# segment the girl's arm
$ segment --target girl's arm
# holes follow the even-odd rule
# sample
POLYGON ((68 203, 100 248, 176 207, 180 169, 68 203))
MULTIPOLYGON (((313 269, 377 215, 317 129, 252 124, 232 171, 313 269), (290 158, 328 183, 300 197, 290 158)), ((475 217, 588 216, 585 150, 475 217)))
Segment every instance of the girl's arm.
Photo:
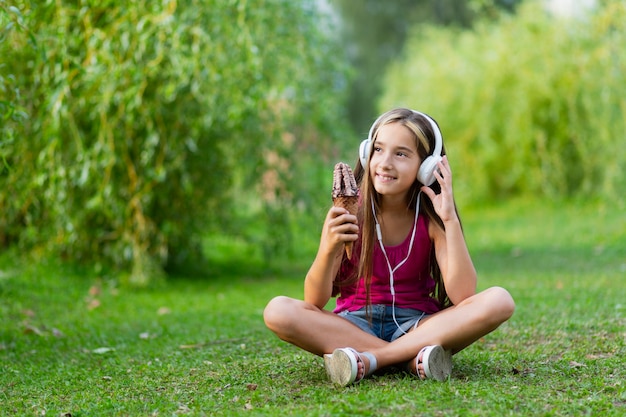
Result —
POLYGON ((306 276, 304 284, 304 301, 323 309, 331 297, 334 279, 338 272, 344 251, 345 242, 357 240, 358 234, 357 217, 349 213, 345 208, 331 207, 325 219, 317 255, 306 276))
POLYGON ((446 155, 437 166, 441 172, 435 171, 435 176, 441 187, 441 193, 436 195, 430 187, 423 187, 422 191, 427 194, 433 203, 433 207, 443 222, 445 231, 432 221, 430 224, 429 231, 434 242, 436 257, 441 272, 448 297, 453 304, 457 304, 476 293, 477 275, 462 232, 460 222, 455 208, 452 189, 452 174, 446 155))
POLYGON ((464 238, 458 218, 455 220, 451 220, 444 222, 445 231, 434 222, 430 222, 431 234, 434 240, 436 258, 441 271, 446 291, 450 300, 453 304, 457 304, 476 293, 477 275, 464 238))

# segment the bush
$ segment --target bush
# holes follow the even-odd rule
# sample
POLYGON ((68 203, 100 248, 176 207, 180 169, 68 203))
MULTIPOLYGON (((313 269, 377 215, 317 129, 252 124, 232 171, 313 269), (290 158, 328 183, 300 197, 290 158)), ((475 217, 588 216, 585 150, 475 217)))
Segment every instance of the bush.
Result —
MULTIPOLYGON (((23 122, 27 117, 23 110, 19 107, 18 102, 20 98, 20 91, 16 84, 14 75, 6 72, 6 64, 0 61, 0 169, 9 169, 6 163, 6 159, 8 152, 8 145, 12 143, 15 135, 14 131, 17 125, 23 122)), ((18 8, 8 6, 3 1, 0 5, 0 45, 4 44, 9 41, 16 31, 24 31, 23 18, 18 8)), ((5 225, 0 221, 0 246, 3 242, 3 235, 1 231, 5 225)))
POLYGON ((47 1, 27 7, 30 2, 17 2, 31 35, 38 41, 38 50, 26 48, 28 36, 16 36, 0 46, 4 62, 22 92, 22 102, 32 119, 8 147, 6 160, 13 168, 0 173, 0 207, 6 221, 3 240, 29 249, 38 248, 69 258, 129 270, 131 282, 144 285, 165 266, 195 260, 200 253, 200 237, 210 226, 221 229, 233 208, 252 201, 277 212, 294 193, 286 175, 291 168, 288 157, 302 150, 304 140, 327 143, 332 136, 315 126, 335 126, 342 115, 337 109, 342 70, 331 59, 332 41, 316 27, 316 10, 312 2, 266 1, 249 8, 244 2, 205 1, 127 2, 110 0, 70 2, 47 1), (263 193, 258 199, 238 196, 263 193), (256 181, 272 175, 274 181, 256 181))
POLYGON ((482 22, 471 30, 455 32, 436 28, 427 28, 414 33, 405 50, 405 58, 389 71, 386 83, 388 88, 380 104, 383 109, 397 105, 413 106, 429 113, 441 123, 453 166, 459 171, 457 188, 465 200, 478 201, 516 195, 571 196, 581 194, 600 198, 623 199, 624 179, 626 136, 626 106, 623 99, 626 94, 626 57, 621 53, 626 40, 626 8, 622 2, 610 2, 590 15, 580 19, 560 19, 550 15, 535 2, 527 2, 520 7, 518 14, 505 16, 497 22, 482 22))

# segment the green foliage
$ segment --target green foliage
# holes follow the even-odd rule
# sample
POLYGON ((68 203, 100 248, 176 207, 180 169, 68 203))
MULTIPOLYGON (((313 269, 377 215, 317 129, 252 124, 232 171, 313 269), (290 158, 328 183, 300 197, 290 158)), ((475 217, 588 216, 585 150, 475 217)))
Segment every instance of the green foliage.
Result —
MULTIPOLYGON (((77 2, 16 2, 30 33, 38 42, 38 49, 26 48, 28 36, 18 36, 0 45, 0 55, 21 94, 20 103, 32 117, 6 149, 7 161, 13 168, 0 173, 0 211, 4 212, 0 244, 18 243, 21 247, 49 250, 68 258, 130 270, 130 281, 139 285, 160 274, 163 266, 195 261, 200 253, 201 234, 210 227, 225 232, 233 210, 244 205, 257 212, 281 213, 296 194, 303 194, 307 185, 288 176, 294 169, 291 158, 306 149, 327 146, 342 130, 340 106, 342 69, 332 61, 333 40, 317 27, 318 12, 311 1, 268 0, 252 5, 244 1, 229 1, 99 2, 85 0, 77 2)), ((288 223, 273 225, 277 241, 289 233, 288 223)))
MULTIPOLYGON (((5 63, 0 61, 0 171, 9 167, 6 164, 7 148, 9 144, 13 142, 15 136, 14 131, 16 125, 22 123, 27 117, 26 113, 19 107, 20 91, 16 84, 14 74, 8 72, 5 63)), ((20 10, 13 6, 8 6, 4 0, 0 1, 0 49, 5 44, 10 42, 14 35, 15 31, 24 31, 23 20, 20 10)), ((0 244, 2 244, 2 235, 0 232, 0 244)), ((0 229, 4 226, 0 220, 0 229)))
POLYGON ((622 52, 626 39, 626 8, 622 2, 608 2, 588 16, 568 19, 551 16, 535 2, 527 2, 515 16, 506 16, 496 22, 483 22, 470 31, 453 31, 431 28, 415 31, 405 50, 405 58, 389 71, 386 83, 387 91, 380 103, 383 109, 398 105, 410 106, 432 114, 441 123, 453 166, 459 172, 456 188, 462 199, 475 201, 519 194, 555 195, 564 196, 581 194, 622 200, 625 186, 626 149, 626 106, 623 99, 626 95, 626 58, 622 52))
POLYGON ((476 19, 485 16, 496 16, 504 10, 512 11, 521 0, 397 0, 391 1, 369 0, 359 0, 359 7, 355 7, 355 0, 328 0, 341 18, 340 29, 346 44, 345 55, 353 69, 349 87, 348 107, 350 120, 355 129, 360 132, 368 129, 363 127, 371 124, 377 115, 376 102, 385 89, 383 81, 385 71, 400 55, 412 27, 425 24, 431 24, 443 27, 470 27, 476 19))

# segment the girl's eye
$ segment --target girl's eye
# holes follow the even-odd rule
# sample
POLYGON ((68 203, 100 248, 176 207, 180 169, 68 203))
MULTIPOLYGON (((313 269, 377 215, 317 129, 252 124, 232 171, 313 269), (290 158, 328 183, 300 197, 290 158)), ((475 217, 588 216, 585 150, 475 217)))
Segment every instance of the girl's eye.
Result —
POLYGON ((397 155, 402 157, 406 156, 406 153, 402 152, 397 152, 397 155))
POLYGON ((381 150, 381 148, 379 147, 375 147, 373 148, 374 152, 380 152, 381 150))

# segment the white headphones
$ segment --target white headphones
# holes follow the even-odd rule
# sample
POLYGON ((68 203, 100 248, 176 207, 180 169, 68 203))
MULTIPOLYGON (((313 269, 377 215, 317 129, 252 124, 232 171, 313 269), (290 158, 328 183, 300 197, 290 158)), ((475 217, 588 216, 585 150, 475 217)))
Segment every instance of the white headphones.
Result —
MULTIPOLYGON (((424 185, 429 186, 435 182, 434 172, 437 168, 438 162, 442 160, 441 151, 442 153, 442 134, 437 124, 432 118, 425 114, 414 110, 410 110, 414 113, 423 116, 430 124, 435 136, 435 146, 432 154, 423 160, 417 174, 417 180, 424 185)), ((373 139, 372 137, 374 129, 385 114, 383 114, 377 118, 371 127, 368 136, 368 138, 362 141, 359 148, 359 156, 361 164, 365 169, 369 161, 370 152, 373 145, 373 139)))

